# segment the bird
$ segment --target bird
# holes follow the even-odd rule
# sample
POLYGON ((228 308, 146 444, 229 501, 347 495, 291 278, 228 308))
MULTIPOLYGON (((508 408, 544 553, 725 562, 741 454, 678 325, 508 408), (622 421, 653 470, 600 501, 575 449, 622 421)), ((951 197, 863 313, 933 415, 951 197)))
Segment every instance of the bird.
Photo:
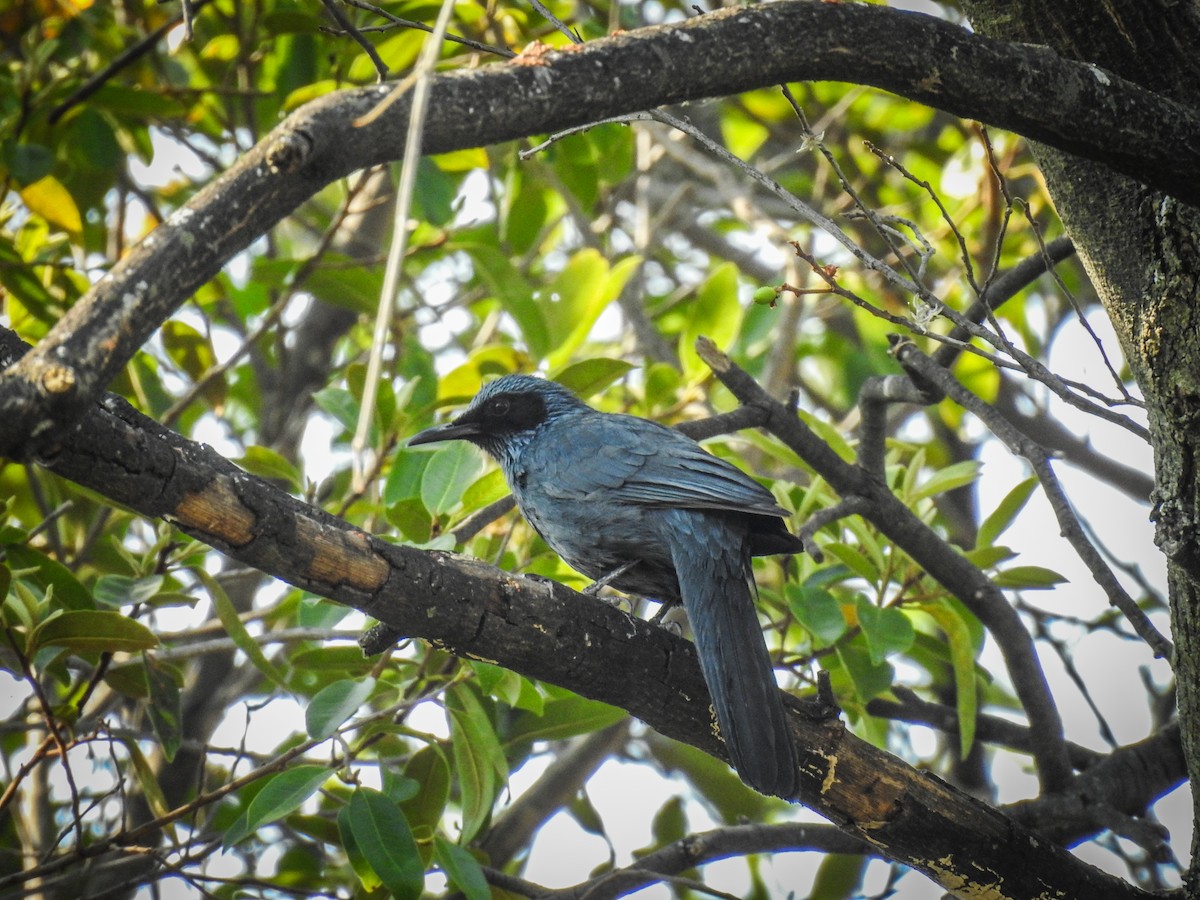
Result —
POLYGON ((466 439, 496 459, 522 514, 547 544, 575 570, 621 591, 670 605, 683 603, 719 729, 734 769, 745 783, 760 793, 794 800, 799 790, 798 754, 756 610, 751 556, 798 553, 804 544, 783 525, 786 513, 769 491, 738 468, 714 456, 676 429, 637 416, 596 411, 555 381, 524 374, 509 374, 486 383, 457 418, 416 434, 407 446, 466 439))

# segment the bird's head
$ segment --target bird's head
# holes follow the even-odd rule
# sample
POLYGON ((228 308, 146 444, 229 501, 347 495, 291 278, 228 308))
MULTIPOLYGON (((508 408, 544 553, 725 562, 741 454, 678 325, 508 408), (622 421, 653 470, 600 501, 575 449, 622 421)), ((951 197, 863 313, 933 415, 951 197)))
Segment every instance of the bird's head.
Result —
POLYGON ((557 383, 532 376, 519 374, 504 376, 485 385, 462 413, 451 422, 424 430, 408 440, 408 446, 458 439, 469 440, 498 459, 518 448, 551 418, 585 407, 571 392, 557 383))

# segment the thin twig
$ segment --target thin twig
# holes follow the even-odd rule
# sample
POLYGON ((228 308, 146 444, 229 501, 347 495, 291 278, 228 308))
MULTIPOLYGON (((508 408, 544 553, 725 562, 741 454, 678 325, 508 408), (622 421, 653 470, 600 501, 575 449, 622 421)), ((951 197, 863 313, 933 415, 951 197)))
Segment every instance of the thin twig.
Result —
POLYGON ((1109 602, 1124 614, 1134 629, 1158 656, 1171 660, 1173 653, 1172 643, 1157 630, 1150 620, 1124 588, 1086 535, 1077 516, 1059 482, 1045 450, 1019 431, 993 408, 968 390, 944 369, 938 366, 911 341, 906 339, 898 342, 892 352, 902 366, 935 384, 964 409, 976 415, 1010 451, 1025 458, 1033 468, 1057 518, 1062 532, 1108 598, 1109 602))
POLYGON ((379 55, 376 49, 342 11, 339 7, 336 0, 320 0, 328 13, 343 30, 347 34, 360 46, 370 59, 376 70, 378 82, 382 83, 387 77, 389 73, 388 67, 379 55))
POLYGON ((885 152, 871 141, 864 141, 868 150, 885 164, 900 173, 902 177, 924 190, 930 197, 938 209, 942 218, 954 236, 960 248, 960 257, 963 262, 965 275, 969 284, 978 298, 982 292, 975 278, 974 269, 965 239, 941 199, 928 180, 919 179, 904 166, 893 156, 885 152))
POLYGON ((518 157, 523 161, 527 160, 565 138, 576 134, 588 131, 595 127, 606 124, 626 124, 636 121, 646 121, 657 120, 653 114, 645 112, 638 112, 599 120, 553 133, 540 143, 532 147, 523 149, 518 152, 518 157))
MULTIPOLYGON (((1075 248, 1069 237, 1063 236, 1043 245, 1039 240, 1040 252, 1029 256, 992 280, 966 314, 966 318, 975 323, 983 321, 988 307, 996 309, 1014 297, 1041 275, 1050 272, 1061 282, 1055 268, 1057 264, 1074 254, 1075 248)), ((952 344, 946 344, 933 354, 934 361, 948 369, 957 357, 959 350, 952 344)), ((949 336, 965 343, 971 336, 965 329, 956 327, 950 331, 949 336)))
POLYGON ((578 33, 573 31, 564 23, 560 20, 539 0, 530 0, 530 5, 540 14, 550 22, 558 31, 564 35, 575 44, 583 44, 582 38, 578 33))
POLYGON ((59 730, 59 726, 52 707, 26 655, 18 643, 11 628, 5 628, 4 632, 10 646, 17 659, 23 676, 30 685, 36 698, 46 725, 49 739, 58 753, 71 796, 72 821, 75 830, 77 850, 84 846, 84 829, 80 809, 80 793, 69 762, 67 744, 59 730))
MULTIPOLYGON (((342 0, 349 6, 373 13, 387 20, 392 26, 412 29, 432 33, 434 29, 424 23, 403 18, 364 0, 342 0)), ((445 36, 446 41, 457 43, 478 51, 494 54, 506 58, 513 58, 517 54, 506 47, 490 45, 447 32, 445 36)), ((369 26, 358 29, 364 32, 388 29, 388 26, 369 26)))

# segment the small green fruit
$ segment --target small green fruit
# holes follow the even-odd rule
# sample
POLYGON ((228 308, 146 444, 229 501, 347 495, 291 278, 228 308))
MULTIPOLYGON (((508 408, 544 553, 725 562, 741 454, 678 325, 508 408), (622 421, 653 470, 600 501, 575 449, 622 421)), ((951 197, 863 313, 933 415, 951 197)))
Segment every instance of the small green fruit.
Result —
POLYGON ((753 302, 759 305, 767 305, 774 306, 778 296, 776 289, 768 286, 764 286, 757 289, 753 295, 753 302))

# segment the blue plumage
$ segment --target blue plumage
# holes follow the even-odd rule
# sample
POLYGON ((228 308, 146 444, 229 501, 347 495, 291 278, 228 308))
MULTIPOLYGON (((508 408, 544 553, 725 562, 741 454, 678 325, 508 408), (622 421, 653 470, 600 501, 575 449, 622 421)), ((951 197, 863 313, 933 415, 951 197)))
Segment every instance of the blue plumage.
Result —
POLYGON ((735 467, 711 455, 680 432, 643 418, 597 412, 556 383, 524 375, 509 375, 487 384, 458 419, 415 436, 409 445, 451 439, 469 439, 497 459, 522 512, 547 543, 573 567, 592 578, 603 578, 627 563, 636 563, 610 582, 620 590, 670 603, 684 603, 718 723, 735 768, 748 784, 763 793, 792 798, 798 793, 798 761, 755 607, 751 555, 800 552, 802 545, 781 522, 786 513, 767 490, 735 467))

